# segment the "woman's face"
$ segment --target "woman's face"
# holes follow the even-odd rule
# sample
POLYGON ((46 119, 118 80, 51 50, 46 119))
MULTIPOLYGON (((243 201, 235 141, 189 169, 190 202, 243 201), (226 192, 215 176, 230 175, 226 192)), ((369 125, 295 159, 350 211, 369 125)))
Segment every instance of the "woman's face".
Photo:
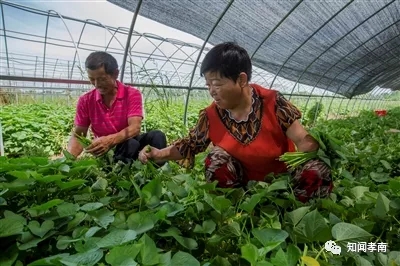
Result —
POLYGON ((225 77, 221 77, 221 75, 217 72, 205 72, 206 85, 208 88, 210 94, 217 106, 223 109, 233 109, 240 104, 242 98, 242 90, 243 86, 242 81, 242 73, 236 82, 230 79, 225 77))

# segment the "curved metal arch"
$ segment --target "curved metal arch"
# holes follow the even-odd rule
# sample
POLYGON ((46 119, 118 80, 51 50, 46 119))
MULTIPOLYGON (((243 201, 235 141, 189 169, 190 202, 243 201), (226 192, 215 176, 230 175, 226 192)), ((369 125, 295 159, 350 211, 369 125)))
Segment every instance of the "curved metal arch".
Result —
POLYGON ((139 0, 134 13, 128 35, 124 54, 121 68, 120 77, 120 81, 123 82, 124 75, 126 62, 128 51, 130 51, 130 43, 133 31, 136 21, 138 15, 142 2, 142 0, 139 0))
POLYGON ((260 73, 256 70, 253 70, 254 75, 255 74, 254 76, 260 79, 263 79, 266 85, 268 82, 265 76, 260 73))
MULTIPOLYGON (((368 42, 373 39, 380 34, 400 21, 400 20, 397 20, 397 21, 391 24, 379 32, 375 34, 368 39, 363 42, 345 55, 340 58, 342 59, 339 60, 325 71, 320 77, 314 86, 310 93, 311 95, 321 80, 325 75, 345 58, 357 50, 361 47, 362 47, 368 42)), ((327 87, 331 84, 332 84, 333 80, 350 67, 360 60, 360 59, 365 57, 367 55, 365 55, 358 59, 338 73, 335 77, 333 77, 327 87)), ((322 100, 322 99, 325 95, 328 90, 327 91, 326 88, 321 96, 320 104, 322 100)), ((336 94, 341 86, 339 86, 339 87, 334 93, 336 94)), ((307 102, 306 107, 308 103, 309 102, 307 102)))
MULTIPOLYGON (((380 100, 378 99, 374 99, 372 97, 371 102, 370 102, 371 104, 370 109, 373 109, 374 107, 374 102, 376 102, 380 100)), ((380 93, 385 89, 383 88, 378 88, 375 92, 376 94, 374 95, 379 95, 379 93, 380 93)), ((364 109, 365 104, 366 106, 367 101, 366 100, 363 106, 364 109)), ((373 91, 371 94, 371 97, 375 96, 373 95, 374 93, 373 91)), ((381 97, 382 99, 382 96, 381 97)))
POLYGON ((233 4, 234 0, 230 0, 229 2, 217 20, 213 27, 204 41, 197 58, 192 72, 189 84, 189 87, 185 103, 184 116, 183 121, 184 119, 184 125, 187 126, 187 114, 188 104, 190 93, 192 86, 194 75, 199 61, 205 47, 212 34, 226 13, 229 9, 232 4, 233 4))
MULTIPOLYGON (((105 29, 111 34, 110 28, 107 26, 96 20, 90 19, 86 19, 83 24, 83 26, 77 43, 78 48, 81 43, 81 40, 82 36, 87 24, 89 24, 88 22, 90 22, 98 24, 99 25, 94 25, 90 23, 90 26, 91 25, 96 26, 100 25, 101 26, 105 29)), ((75 51, 73 62, 71 67, 70 78, 72 79, 75 63, 76 58, 77 54, 77 51, 75 51)), ((109 45, 114 37, 115 32, 120 28, 116 28, 116 29, 112 35, 111 39, 110 39, 109 43, 105 49, 107 51, 109 45)), ((119 41, 119 39, 115 37, 115 38, 120 45, 123 50, 124 48, 123 44, 119 41)))
POLYGON ((292 52, 280 67, 273 80, 270 86, 271 89, 273 85, 276 78, 279 74, 283 68, 286 64, 299 49, 301 48, 313 37, 323 28, 335 18, 345 9, 355 0, 350 0, 349 2, 340 9, 331 17, 326 21, 305 40, 292 52))
MULTIPOLYGON (((375 110, 377 106, 380 101, 383 101, 382 99, 377 99, 375 100, 371 103, 373 111, 374 110, 375 110)), ((387 100, 384 101, 385 103, 386 101, 387 100)))
MULTIPOLYGON (((389 42, 390 42, 400 37, 400 36, 397 35, 384 43, 380 46, 375 48, 371 51, 355 61, 350 65, 346 68, 346 69, 363 58, 369 55, 369 53, 370 53, 381 47, 389 42)), ((344 80, 343 80, 342 84, 344 84, 346 80, 347 80, 356 73, 362 70, 369 65, 364 65, 363 67, 358 69, 355 71, 344 80)), ((381 61, 383 62, 380 62, 379 66, 375 67, 372 71, 373 71, 379 67, 388 63, 385 61, 381 61)), ((383 54, 385 55, 395 49, 397 49, 397 47, 395 47, 387 51, 383 54)), ((363 77, 360 77, 352 83, 350 87, 352 86, 362 78, 363 77)), ((337 90, 334 95, 338 94, 336 92, 338 92, 342 85, 340 85, 337 90)), ((331 101, 329 106, 331 106, 334 99, 334 97, 331 101)), ((386 69, 389 67, 387 66, 385 69, 386 69)), ((338 73, 341 74, 342 72, 338 73)))
POLYGON ((292 7, 289 11, 279 22, 268 34, 259 45, 255 50, 250 57, 251 61, 255 55, 262 46, 282 23, 284 22, 303 1, 304 0, 300 0, 299 2, 292 7))
MULTIPOLYGON (((377 88, 376 90, 371 92, 369 95, 369 97, 370 99, 365 100, 364 104, 362 105, 362 109, 365 109, 365 107, 368 101, 372 104, 372 103, 377 100, 374 100, 373 98, 378 95, 380 95, 378 94, 384 90, 383 88, 377 88)), ((370 107, 372 107, 371 105, 370 107)))
MULTIPOLYGON (((296 81, 296 82, 291 92, 292 94, 296 85, 310 67, 322 56, 329 51, 333 47, 342 40, 361 26, 370 19, 380 12, 385 8, 395 2, 397 0, 393 0, 381 8, 379 9, 356 26, 345 34, 332 44, 331 43, 330 47, 323 52, 310 63, 304 70, 296 81)), ((289 100, 291 99, 290 97, 289 100)))
POLYGON ((356 101, 355 100, 352 108, 350 112, 352 113, 354 110, 355 106, 357 102, 357 100, 360 101, 361 101, 359 105, 358 104, 358 109, 356 110, 360 111, 362 110, 361 108, 362 102, 363 100, 367 100, 365 99, 367 98, 369 93, 362 95, 362 97, 358 98, 356 101))
MULTIPOLYGON (((195 61, 191 58, 197 51, 198 53, 198 48, 194 47, 191 47, 195 49, 195 51, 193 51, 190 55, 190 56, 181 62, 181 64, 177 67, 178 71, 185 63, 188 59, 190 57, 194 63, 195 61)), ((186 79, 190 77, 189 73, 183 80, 182 82, 184 83, 186 80, 186 79)), ((175 72, 171 77, 171 78, 175 75, 175 72)), ((177 74, 179 75, 179 73, 176 73, 177 74)), ((183 84, 182 86, 184 86, 183 84)))
MULTIPOLYGON (((154 46, 155 46, 155 48, 151 54, 149 56, 144 63, 144 67, 145 65, 154 53, 154 52, 158 50, 166 59, 166 62, 170 62, 170 63, 176 72, 177 70, 175 66, 171 61, 169 57, 167 57, 165 53, 159 48, 165 41, 166 40, 161 40, 160 44, 159 44, 156 46, 147 36, 143 36, 154 46)), ((182 82, 179 75, 178 74, 178 78, 181 86, 182 86, 182 82)), ((161 69, 160 68, 156 74, 156 76, 160 73, 161 69)))
POLYGON ((47 15, 50 16, 52 12, 60 18, 64 25, 70 37, 73 44, 78 57, 78 61, 81 69, 82 69, 82 67, 78 51, 78 48, 74 39, 67 25, 66 24, 64 19, 63 16, 56 11, 52 10, 49 10, 47 15))
MULTIPOLYGON (((123 44, 119 41, 119 39, 115 37, 116 33, 120 33, 120 29, 126 29, 128 31, 130 30, 124 27, 117 27, 114 31, 110 39, 105 48, 105 51, 107 51, 113 39, 115 38, 119 44, 120 44, 122 48, 124 48, 123 44)), ((130 62, 129 67, 130 65, 131 77, 131 83, 133 83, 132 65, 133 60, 131 54, 129 54, 130 62)), ((111 32, 110 33, 111 35, 111 32)))
MULTIPOLYGON (((388 109, 387 104, 389 102, 397 102, 397 103, 400 101, 389 100, 379 99, 381 100, 377 100, 374 106, 374 109, 379 109, 383 108, 388 109)), ((392 93, 390 94, 393 94, 393 90, 392 93)), ((389 108, 391 108, 390 106, 389 108)))
POLYGON ((365 105, 369 100, 370 102, 370 99, 382 89, 378 88, 375 90, 373 90, 363 95, 363 98, 360 99, 361 102, 359 104, 359 108, 357 109, 361 110, 365 110, 365 105))
MULTIPOLYGON (((177 49, 171 56, 175 55, 178 51, 180 51, 186 55, 188 57, 180 63, 178 67, 176 67, 176 71, 171 75, 170 80, 172 80, 176 73, 178 76, 178 78, 181 86, 184 86, 183 82, 180 77, 178 71, 183 64, 190 58, 192 62, 196 62, 190 57, 197 51, 195 51, 190 55, 189 55, 181 48, 185 46, 185 44, 181 44, 181 46, 179 47, 175 44, 170 42, 166 39, 165 39, 166 41, 176 47, 177 49)), ((160 67, 160 71, 161 71, 168 61, 164 61, 166 62, 160 67)))
MULTIPOLYGON (((113 32, 112 34, 111 34, 110 30, 109 33, 112 35, 109 41, 105 48, 105 51, 107 51, 113 39, 115 38, 119 44, 120 44, 122 48, 124 48, 123 44, 119 41, 119 39, 115 37, 116 33, 119 33, 119 30, 124 28, 120 27, 117 27, 113 32)), ((107 27, 107 31, 108 29, 108 27, 106 26, 104 24, 104 27, 107 27)))

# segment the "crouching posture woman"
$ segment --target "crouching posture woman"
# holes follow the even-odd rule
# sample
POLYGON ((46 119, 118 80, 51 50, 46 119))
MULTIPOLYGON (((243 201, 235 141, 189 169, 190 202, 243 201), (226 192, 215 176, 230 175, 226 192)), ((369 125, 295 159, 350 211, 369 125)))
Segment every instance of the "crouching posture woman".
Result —
MULTIPOLYGON (((241 47, 233 43, 222 43, 210 50, 203 61, 201 68, 201 75, 205 77, 210 94, 214 100, 212 104, 200 112, 197 124, 185 138, 176 141, 169 147, 162 149, 153 148, 148 153, 144 148, 139 154, 139 160, 145 164, 149 159, 160 161, 175 160, 183 167, 193 167, 195 155, 206 150, 210 143, 214 144, 213 148, 206 158, 205 163, 206 179, 211 182, 218 180, 218 187, 233 187, 244 186, 249 180, 266 181, 265 177, 271 173, 277 174, 287 172, 286 165, 278 160, 279 156, 289 151, 295 151, 295 146, 299 151, 306 152, 316 151, 319 147, 317 143, 302 126, 298 120, 301 116, 300 111, 288 101, 277 91, 264 88, 256 84, 249 84, 252 73, 252 64, 247 52, 241 47)), ((294 173, 295 193, 298 199, 304 202, 313 197, 325 197, 332 191, 332 182, 329 169, 322 162, 313 161, 308 163, 294 173)))

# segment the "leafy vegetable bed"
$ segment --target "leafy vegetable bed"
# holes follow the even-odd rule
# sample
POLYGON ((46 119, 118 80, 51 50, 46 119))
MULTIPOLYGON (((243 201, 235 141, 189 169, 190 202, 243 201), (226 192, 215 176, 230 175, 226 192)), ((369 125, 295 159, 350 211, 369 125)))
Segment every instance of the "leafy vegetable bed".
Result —
POLYGON ((105 162, 89 159, 70 161, 63 159, 52 161, 42 157, 0 158, 0 245, 3 251, 0 256, 0 265, 156 265, 160 266, 237 265, 265 266, 274 265, 400 265, 400 165, 400 133, 385 133, 391 128, 400 129, 400 109, 389 111, 388 117, 379 118, 367 113, 353 119, 322 122, 317 127, 344 142, 351 155, 348 161, 336 162, 334 171, 335 187, 330 199, 321 199, 305 204, 296 201, 292 195, 288 174, 277 177, 272 184, 261 183, 251 183, 247 189, 216 189, 214 184, 206 184, 203 177, 202 160, 203 155, 198 157, 195 168, 187 173, 172 163, 156 170, 150 165, 134 164, 131 169, 116 164, 111 170, 105 166, 105 162), (385 252, 372 251, 373 244, 369 244, 371 252, 348 252, 347 243, 376 243, 376 247, 387 244, 385 252), (336 255, 324 249, 324 242, 334 240, 341 248, 341 255, 336 255))

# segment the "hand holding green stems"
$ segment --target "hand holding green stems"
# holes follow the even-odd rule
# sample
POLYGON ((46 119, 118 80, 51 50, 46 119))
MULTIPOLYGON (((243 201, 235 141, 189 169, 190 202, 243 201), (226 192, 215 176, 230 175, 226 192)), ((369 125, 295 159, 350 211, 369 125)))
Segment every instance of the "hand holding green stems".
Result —
POLYGON ((83 148, 87 148, 92 142, 91 140, 83 136, 81 136, 76 133, 74 133, 74 134, 78 141, 82 146, 83 148))

